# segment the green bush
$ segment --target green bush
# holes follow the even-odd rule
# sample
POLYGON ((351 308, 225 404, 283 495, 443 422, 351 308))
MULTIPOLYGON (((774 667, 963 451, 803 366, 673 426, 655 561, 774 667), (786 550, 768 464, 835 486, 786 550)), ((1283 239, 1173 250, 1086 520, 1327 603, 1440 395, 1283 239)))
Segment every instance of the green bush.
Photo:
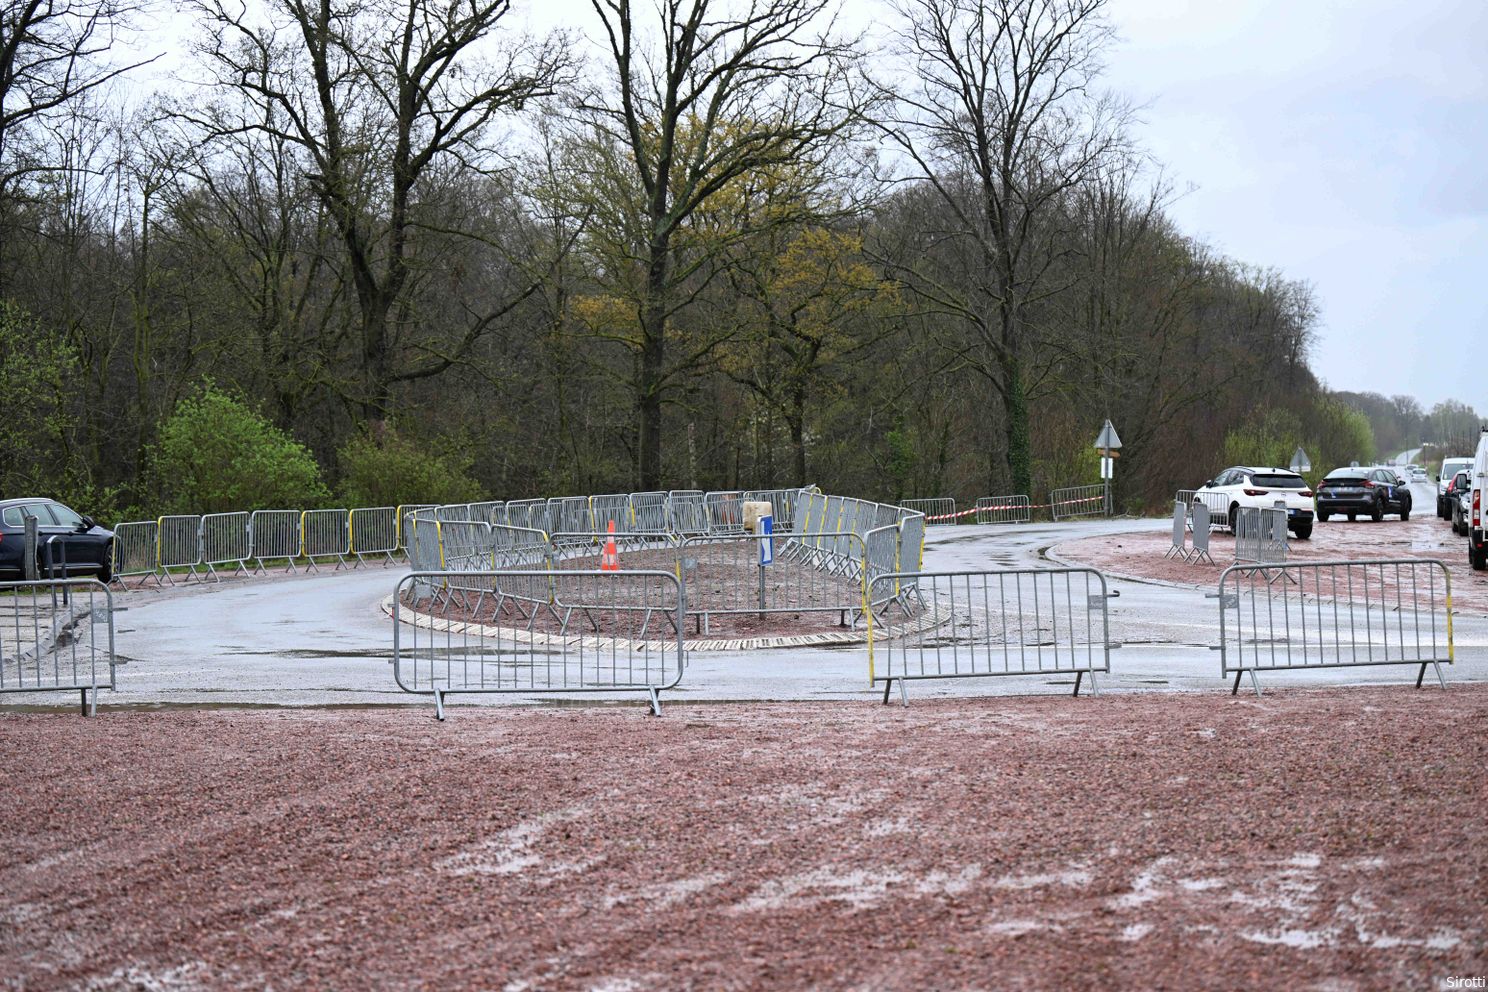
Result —
POLYGON ((162 426, 151 467, 155 485, 164 506, 177 513, 209 513, 274 508, 312 508, 325 506, 331 497, 312 454, 301 444, 242 403, 209 385, 198 395, 181 401, 162 426))
POLYGON ((339 491, 347 506, 395 506, 407 503, 462 503, 482 500, 481 486, 469 475, 473 459, 450 454, 441 455, 414 441, 399 435, 392 426, 383 426, 375 433, 358 435, 341 448, 338 454, 342 475, 339 491))

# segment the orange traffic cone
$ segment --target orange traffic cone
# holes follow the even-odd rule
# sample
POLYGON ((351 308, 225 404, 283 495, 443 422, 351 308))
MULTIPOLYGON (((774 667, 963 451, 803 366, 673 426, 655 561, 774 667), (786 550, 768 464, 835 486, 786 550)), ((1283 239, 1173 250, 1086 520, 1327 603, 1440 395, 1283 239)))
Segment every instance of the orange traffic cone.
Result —
POLYGON ((620 571, 618 552, 615 540, 615 524, 612 518, 608 523, 608 536, 602 553, 600 571, 620 571))

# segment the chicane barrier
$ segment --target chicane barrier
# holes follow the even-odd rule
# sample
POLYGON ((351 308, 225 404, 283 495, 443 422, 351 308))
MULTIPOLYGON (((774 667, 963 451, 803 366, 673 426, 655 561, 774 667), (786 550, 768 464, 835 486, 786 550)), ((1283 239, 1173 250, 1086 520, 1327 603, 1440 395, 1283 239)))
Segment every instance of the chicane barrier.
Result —
POLYGON ((201 534, 201 517, 197 515, 174 515, 157 518, 158 540, 157 562, 166 581, 173 582, 170 568, 188 568, 187 580, 197 575, 197 567, 202 561, 201 534))
POLYGON ((1203 502, 1193 502, 1189 505, 1189 518, 1192 531, 1192 549, 1187 558, 1188 562, 1204 561, 1210 564, 1215 564, 1209 550, 1209 546, 1211 531, 1209 509, 1203 502))
POLYGON ((492 524, 504 522, 504 513, 505 503, 501 501, 486 501, 467 504, 468 519, 492 524))
POLYGON ((956 518, 956 504, 953 498, 922 498, 920 499, 908 499, 901 501, 900 505, 904 507, 926 515, 928 525, 947 525, 959 522, 956 518))
POLYGON ((398 549, 398 507, 377 507, 373 508, 354 508, 349 511, 349 538, 350 552, 360 564, 365 562, 368 556, 382 555, 389 563, 398 549))
POLYGON ((79 691, 83 715, 96 714, 98 691, 115 688, 116 665, 112 592, 94 578, 0 584, 0 693, 27 692, 79 691))
POLYGON ((1257 695, 1261 695, 1257 672, 1397 665, 1419 666, 1416 687, 1422 684, 1428 666, 1434 669, 1442 688, 1446 686, 1440 665, 1454 662, 1454 648, 1450 573, 1441 561, 1424 559, 1376 560, 1238 564, 1226 568, 1219 578, 1221 676, 1235 675, 1231 694, 1237 693, 1241 677, 1247 674, 1257 695), (1278 571, 1292 581, 1274 582, 1278 571))
POLYGON ((944 620, 931 626, 918 622, 923 614, 883 607, 870 610, 868 649, 870 683, 883 682, 886 704, 894 681, 899 681, 901 700, 907 705, 906 683, 914 680, 1062 674, 1075 674, 1074 692, 1077 696, 1084 676, 1089 674, 1092 694, 1097 692, 1095 673, 1108 673, 1112 643, 1109 636, 1108 600, 1111 596, 1104 575, 1088 567, 927 573, 895 573, 875 578, 868 594, 872 603, 891 599, 884 588, 896 583, 915 582, 913 605, 944 620))
MULTIPOLYGON (((545 571, 464 573, 417 572, 401 579, 394 594, 394 681, 404 691, 433 697, 438 719, 444 719, 444 696, 453 693, 550 693, 645 692, 652 712, 660 715, 660 693, 675 687, 681 680, 686 662, 682 587, 676 575, 660 571, 581 571, 553 572, 545 571), (491 625, 437 620, 419 608, 435 589, 448 588, 451 579, 464 583, 474 582, 497 595, 479 605, 490 610, 491 625), (551 591, 545 602, 526 611, 516 600, 500 595, 508 583, 525 581, 551 591), (409 624, 402 621, 405 609, 416 611, 409 624)), ((452 592, 456 605, 482 616, 469 592, 457 589, 452 592)))
POLYGON ((317 558, 334 558, 338 569, 347 564, 346 557, 350 552, 349 510, 345 509, 304 510, 301 517, 302 542, 301 551, 308 563, 309 570, 317 570, 317 558))
POLYGON ((786 489, 768 489, 744 491, 743 500, 769 502, 772 506, 772 529, 777 533, 794 530, 810 530, 810 526, 802 519, 798 519, 797 508, 803 501, 803 496, 812 491, 812 487, 786 489))
POLYGON ((300 557, 302 547, 301 510, 257 510, 252 513, 251 522, 253 545, 253 557, 257 569, 266 569, 266 561, 283 560, 291 571, 297 571, 294 562, 300 557))
POLYGON ((573 533, 594 530, 588 496, 550 498, 547 502, 547 514, 548 522, 552 530, 573 533))
POLYGON ((1028 495, 1000 496, 982 497, 977 500, 975 508, 975 519, 978 524, 1024 523, 1031 522, 1031 501, 1028 495))
POLYGON ((251 513, 243 511, 239 512, 208 514, 201 516, 201 559, 209 574, 218 579, 217 566, 233 565, 229 575, 241 571, 247 573, 247 562, 252 555, 251 513))
POLYGON ((1051 516, 1055 521, 1082 516, 1106 516, 1106 505, 1107 485, 1101 484, 1055 489, 1051 490, 1050 495, 1051 516))
POLYGON ((153 576, 160 585, 158 562, 158 536, 159 528, 156 520, 119 523, 114 529, 112 582, 117 582, 123 587, 125 578, 137 576, 153 576))

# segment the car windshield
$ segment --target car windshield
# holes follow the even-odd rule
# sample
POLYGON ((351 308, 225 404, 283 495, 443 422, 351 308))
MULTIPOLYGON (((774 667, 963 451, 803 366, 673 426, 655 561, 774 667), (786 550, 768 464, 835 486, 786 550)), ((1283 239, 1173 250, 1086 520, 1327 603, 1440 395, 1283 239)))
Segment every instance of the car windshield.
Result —
POLYGON ((1446 479, 1450 479, 1459 471, 1472 465, 1472 459, 1468 458, 1458 458, 1445 460, 1442 467, 1441 478, 1446 479))
POLYGON ((1286 473, 1278 474, 1262 474, 1258 473, 1252 476, 1252 480, 1255 485, 1276 489, 1305 489, 1307 484, 1301 476, 1286 473))

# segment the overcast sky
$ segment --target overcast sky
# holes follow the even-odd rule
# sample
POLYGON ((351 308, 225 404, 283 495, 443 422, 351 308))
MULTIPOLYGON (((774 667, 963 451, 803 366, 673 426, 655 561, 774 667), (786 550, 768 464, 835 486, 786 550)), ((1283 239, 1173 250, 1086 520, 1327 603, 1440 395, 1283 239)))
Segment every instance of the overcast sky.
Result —
MULTIPOLYGON (((1488 0, 1111 0, 1109 11, 1122 39, 1110 53, 1108 83, 1141 107, 1139 136, 1183 194, 1169 210, 1183 229, 1240 261, 1275 268, 1314 287, 1322 314, 1312 365, 1330 388, 1413 394, 1426 406, 1453 397, 1488 412, 1488 106, 1488 0)), ((540 30, 563 25, 597 38, 597 21, 587 0, 514 0, 519 19, 540 30)), ((884 33, 893 23, 882 0, 844 0, 844 22, 884 33)), ((153 38, 180 36, 187 25, 172 17, 153 38)), ((162 67, 179 65, 183 44, 177 40, 162 67)))
POLYGON ((1111 10, 1123 40, 1110 59, 1109 83, 1144 107, 1141 138, 1186 193, 1170 210, 1182 227, 1238 259, 1272 267, 1314 286, 1323 315, 1312 366, 1331 388, 1414 394, 1426 406, 1451 396, 1488 412, 1488 407, 1488 161, 1488 3, 1381 0, 1114 0, 1111 10))

